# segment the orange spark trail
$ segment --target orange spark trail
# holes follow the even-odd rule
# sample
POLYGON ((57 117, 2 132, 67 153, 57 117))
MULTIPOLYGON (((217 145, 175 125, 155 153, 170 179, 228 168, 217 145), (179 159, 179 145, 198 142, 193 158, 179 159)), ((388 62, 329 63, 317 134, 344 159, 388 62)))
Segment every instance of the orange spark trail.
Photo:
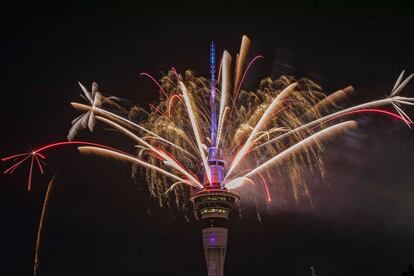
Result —
POLYGON ((35 250, 33 273, 34 276, 38 275, 39 271, 40 252, 40 248, 42 239, 43 227, 49 201, 50 196, 55 183, 56 175, 56 173, 49 182, 42 209, 38 228, 36 241, 35 250))

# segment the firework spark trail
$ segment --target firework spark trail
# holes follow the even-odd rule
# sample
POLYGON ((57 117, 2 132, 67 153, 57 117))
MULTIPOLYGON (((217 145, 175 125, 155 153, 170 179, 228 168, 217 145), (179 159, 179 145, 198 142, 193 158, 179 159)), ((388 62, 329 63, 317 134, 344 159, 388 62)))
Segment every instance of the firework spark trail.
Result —
POLYGON ((342 117, 360 113, 373 113, 384 114, 390 116, 390 117, 398 119, 407 124, 413 124, 405 118, 399 115, 389 111, 380 109, 359 109, 357 110, 351 111, 337 116, 323 122, 326 123, 330 121, 335 120, 342 117))
MULTIPOLYGON (((249 179, 267 168, 272 165, 274 165, 283 161, 295 154, 308 147, 310 147, 318 142, 318 140, 325 140, 334 136, 348 129, 356 128, 357 124, 355 121, 348 121, 337 124, 322 130, 310 136, 298 143, 288 148, 262 164, 252 170, 248 173, 241 177, 237 177, 238 184, 241 185, 243 184, 242 180, 249 179)), ((235 187, 231 182, 227 185, 235 187)))
POLYGON ((236 101, 240 92, 242 86, 244 82, 244 80, 252 64, 257 60, 264 57, 260 55, 259 55, 255 57, 254 57, 251 62, 250 62, 246 68, 246 69, 243 75, 236 91, 235 90, 235 94, 232 106, 231 113, 232 113, 236 105, 236 101))
POLYGON ((35 156, 34 156, 37 162, 39 169, 41 173, 41 174, 45 174, 44 173, 42 166, 38 157, 37 156, 36 154, 35 156))
POLYGON ((91 107, 88 112, 84 114, 79 116, 72 121, 72 126, 69 132, 68 136, 68 140, 72 140, 81 129, 86 127, 92 132, 95 127, 95 116, 94 111, 95 107, 101 106, 105 99, 99 91, 98 84, 95 82, 92 83, 92 88, 90 93, 79 81, 78 83, 83 91, 85 96, 80 95, 90 103, 91 107))
POLYGON ((221 64, 222 75, 221 92, 220 105, 219 118, 218 125, 218 129, 215 146, 216 145, 217 149, 218 147, 221 135, 224 118, 224 115, 226 107, 228 96, 230 89, 230 74, 231 58, 230 54, 226 51, 224 51, 224 52, 221 64))
POLYGON ((224 53, 228 51, 225 50, 223 53, 223 55, 221 59, 220 60, 219 68, 218 73, 217 81, 220 82, 221 80, 222 71, 223 61, 224 53))
MULTIPOLYGON (((371 112, 401 120, 410 127, 414 124, 402 108, 406 105, 414 105, 414 98, 402 97, 398 95, 412 78, 413 74, 404 79, 404 71, 399 77, 388 97, 350 107, 339 111, 342 101, 353 92, 353 87, 347 87, 326 96, 318 85, 307 79, 297 79, 291 76, 281 76, 277 79, 264 78, 253 92, 242 90, 243 82, 251 67, 261 56, 256 56, 246 65, 251 40, 244 35, 232 72, 231 57, 227 51, 223 52, 219 69, 220 91, 212 69, 211 80, 196 75, 188 69, 181 75, 173 68, 158 81, 147 73, 139 74, 152 80, 157 86, 160 92, 158 103, 151 106, 153 111, 145 112, 146 116, 139 124, 102 107, 111 97, 105 97, 99 92, 97 83, 92 83, 91 93, 83 85, 79 84, 83 92, 81 96, 87 103, 71 103, 74 108, 83 112, 73 122, 67 138, 72 139, 80 129, 94 130, 96 119, 104 123, 137 142, 137 156, 101 145, 83 143, 79 150, 83 153, 93 153, 127 161, 134 164, 133 174, 137 173, 135 163, 143 168, 148 182, 150 194, 158 198, 161 205, 167 200, 175 199, 177 206, 184 209, 193 190, 178 186, 182 184, 199 189, 208 189, 212 181, 210 169, 209 158, 222 160, 224 164, 230 164, 226 174, 226 168, 223 168, 224 179, 223 186, 228 189, 238 187, 244 183, 264 183, 265 199, 270 202, 272 178, 267 179, 260 173, 273 166, 278 176, 278 183, 289 182, 296 201, 301 193, 311 200, 306 181, 302 176, 307 172, 323 174, 323 151, 322 142, 343 130, 354 127, 356 123, 352 121, 341 123, 333 121, 346 116, 371 112), (212 100, 216 91, 220 93, 220 105, 212 100), (378 108, 386 105, 394 107, 396 113, 378 108), (164 192, 173 191, 174 197, 165 197, 164 192), (207 142, 212 148, 211 153, 207 146, 207 142), (284 166, 283 171, 280 166, 282 161, 284 166), (166 181, 167 176, 174 181, 166 181)), ((41 152, 60 145, 47 145, 32 152, 6 157, 2 161, 13 160, 14 164, 4 172, 11 173, 22 164, 30 159, 29 189, 33 166, 37 166, 42 173, 44 157, 41 152)), ((134 107, 129 111, 129 116, 137 115, 142 108, 134 107)), ((72 142, 61 142, 62 146, 72 142)), ((126 110, 117 105, 120 111, 126 110)), ((212 67, 214 59, 210 59, 212 67)))
POLYGON ((170 68, 172 69, 177 79, 178 82, 180 80, 180 76, 179 75, 174 67, 170 68))
POLYGON ((392 97, 396 95, 401 92, 404 87, 409 83, 414 76, 414 74, 410 74, 403 82, 401 82, 405 73, 405 70, 403 70, 396 82, 391 92, 390 97, 392 97))
POLYGON ((245 177, 250 177, 259 172, 262 171, 271 165, 284 160, 291 155, 296 153, 301 150, 302 150, 306 147, 309 147, 316 143, 319 140, 325 140, 334 136, 345 130, 349 129, 356 128, 357 124, 355 121, 346 121, 332 126, 322 130, 310 136, 298 143, 288 148, 282 152, 278 154, 271 159, 262 164, 244 176, 245 177))
MULTIPOLYGON (((246 61, 247 55, 248 54, 251 43, 250 39, 247 36, 243 35, 239 53, 238 55, 237 55, 235 67, 234 91, 234 94, 236 94, 236 90, 239 86, 239 84, 241 80, 242 72, 241 72, 243 68, 246 61)), ((237 98, 237 94, 236 97, 234 98, 237 98)))
POLYGON ((31 182, 33 169, 34 159, 32 156, 29 170, 28 181, 28 190, 31 190, 31 182))
POLYGON ((405 102, 397 101, 397 103, 392 102, 392 105, 397 111, 400 115, 401 117, 405 118, 407 126, 411 128, 410 124, 413 124, 413 122, 409 116, 399 107, 401 103, 403 103, 405 102))
POLYGON ((167 152, 162 149, 157 149, 162 152, 163 152, 163 154, 168 156, 168 158, 167 160, 163 160, 164 164, 169 166, 179 171, 180 172, 190 180, 196 183, 201 185, 201 183, 197 180, 195 175, 194 173, 190 171, 175 158, 172 154, 167 152))
POLYGON ((334 92, 323 99, 307 112, 306 115, 312 114, 314 112, 318 112, 327 107, 337 103, 341 101, 352 94, 355 90, 353 86, 348 86, 343 89, 334 92))
POLYGON ((255 183, 251 178, 245 177, 239 177, 232 179, 232 180, 225 184, 227 189, 231 190, 239 188, 245 184, 246 182, 251 184, 254 185, 255 185, 255 183))
MULTIPOLYGON (((151 135, 155 138, 176 148, 194 157, 191 153, 175 144, 165 139, 153 132, 127 119, 121 116, 115 114, 109 111, 96 107, 95 108, 95 112, 104 116, 106 116, 115 120, 117 120, 143 131, 151 135)), ((87 111, 91 107, 83 104, 72 102, 71 104, 75 109, 83 111, 87 111)))
POLYGON ((109 149, 91 146, 82 146, 77 148, 81 153, 90 154, 95 154, 103 156, 110 157, 120 160, 128 161, 132 163, 136 163, 142 166, 156 171, 164 175, 186 184, 196 188, 201 189, 204 187, 201 185, 199 186, 187 180, 181 178, 176 175, 169 172, 158 167, 143 161, 129 154, 116 151, 109 149))
POLYGON ((166 116, 164 112, 163 112, 154 105, 153 104, 149 104, 149 107, 153 110, 157 112, 161 115, 169 118, 169 116, 166 116))
POLYGON ((123 127, 116 123, 105 118, 98 116, 96 118, 101 121, 119 130, 120 132, 125 134, 125 135, 130 137, 136 141, 142 144, 162 158, 162 159, 166 165, 170 166, 185 175, 190 180, 196 184, 202 186, 201 184, 193 175, 183 168, 183 165, 178 162, 175 158, 173 158, 168 154, 161 150, 159 150, 139 137, 123 127))
POLYGON ((1 161, 8 161, 8 160, 17 158, 23 156, 27 156, 27 153, 20 153, 18 154, 12 155, 7 157, 1 158, 1 161))
MULTIPOLYGON (((347 114, 351 114, 357 110, 368 109, 374 109, 372 108, 388 105, 394 102, 403 97, 394 96, 394 97, 370 102, 351 107, 331 114, 325 116, 303 125, 288 132, 284 134, 270 140, 262 144, 258 145, 255 149, 257 149, 282 139, 288 136, 309 128, 313 127, 317 125, 333 119, 334 118, 338 118, 347 114)), ((407 100, 414 101, 414 98, 403 98, 407 100)), ((409 119, 404 118, 404 122, 410 122, 409 119)))
POLYGON ((285 132, 289 131, 289 129, 281 127, 275 127, 273 128, 265 131, 261 131, 256 134, 257 138, 256 138, 250 143, 253 145, 257 144, 263 137, 267 137, 267 141, 268 140, 270 139, 270 135, 274 133, 281 132, 285 132))
POLYGON ((200 133, 192 106, 191 101, 189 97, 187 89, 183 82, 180 81, 180 86, 183 93, 184 101, 185 101, 192 127, 197 144, 198 148, 206 174, 209 183, 211 184, 211 176, 210 169, 208 165, 207 158, 203 149, 202 144, 203 144, 201 140, 200 133))
MULTIPOLYGON (((21 160, 14 164, 3 172, 5 174, 10 173, 8 174, 12 174, 16 168, 18 168, 20 165, 21 164, 26 160, 31 157, 31 154, 25 154, 26 157, 25 157, 21 160)), ((1 160, 4 161, 6 160, 1 160)))
POLYGON ((266 192, 267 202, 271 202, 272 201, 269 188, 265 178, 262 173, 259 172, 258 174, 260 177, 264 185, 266 192))
POLYGON ((152 80, 158 87, 159 89, 166 98, 168 98, 168 96, 164 89, 162 87, 155 78, 150 75, 150 74, 144 72, 139 74, 141 76, 145 76, 152 80))
POLYGON ((55 184, 56 177, 56 173, 49 182, 45 197, 43 203, 40 219, 37 233, 35 249, 33 273, 34 276, 37 276, 39 272, 40 254, 41 244, 45 218, 46 217, 49 201, 50 195, 52 194, 52 190, 55 184))
POLYGON ((166 190, 165 194, 167 194, 175 189, 178 185, 183 184, 188 184, 184 181, 178 181, 174 183, 166 190))
POLYGON ((229 107, 226 107, 225 106, 224 111, 222 115, 222 120, 220 124, 219 123, 218 132, 219 135, 216 137, 218 137, 216 146, 218 150, 220 147, 219 148, 220 144, 220 141, 223 139, 221 139, 223 128, 223 123, 226 118, 227 114, 228 114, 230 109, 229 107))
POLYGON ((5 174, 11 174, 19 167, 28 159, 30 158, 29 171, 27 183, 27 187, 30 192, 31 189, 33 170, 35 160, 41 174, 45 173, 44 172, 43 168, 39 159, 40 157, 43 161, 46 157, 41 153, 51 149, 62 146, 71 145, 87 145, 100 147, 110 149, 116 151, 120 150, 100 144, 91 142, 81 141, 62 141, 64 142, 59 142, 48 144, 39 148, 33 150, 26 153, 17 154, 1 158, 1 161, 5 162, 13 159, 15 162, 17 158, 17 162, 3 172, 5 174))
POLYGON ((281 108, 280 104, 287 96, 297 85, 297 83, 293 83, 284 89, 273 101, 262 116, 259 121, 256 125, 245 143, 241 149, 236 155, 232 163, 231 164, 225 179, 230 176, 233 171, 238 165, 242 159, 248 151, 251 145, 252 140, 255 138, 256 134, 264 128, 269 117, 273 114, 279 110, 277 108, 281 108))
POLYGON ((176 94, 172 96, 171 96, 169 101, 168 108, 168 117, 171 117, 171 110, 172 104, 174 100, 174 99, 178 98, 176 99, 180 100, 180 103, 181 101, 184 106, 185 104, 181 98, 180 95, 176 94))

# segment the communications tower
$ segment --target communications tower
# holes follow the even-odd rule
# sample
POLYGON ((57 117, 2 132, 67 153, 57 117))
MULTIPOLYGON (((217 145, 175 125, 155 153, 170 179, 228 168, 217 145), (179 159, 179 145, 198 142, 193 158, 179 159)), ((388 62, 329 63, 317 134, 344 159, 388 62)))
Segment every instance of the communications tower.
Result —
POLYGON ((216 69, 215 48, 214 41, 210 46, 210 71, 211 75, 210 86, 211 91, 210 95, 211 117, 211 141, 209 149, 209 156, 208 163, 210 170, 210 178, 205 174, 203 183, 204 189, 192 195, 191 199, 193 203, 197 218, 201 221, 201 229, 205 260, 207 266, 208 276, 223 276, 225 256, 227 247, 228 229, 228 222, 229 214, 232 209, 239 200, 239 196, 234 193, 229 191, 224 187, 223 182, 225 170, 225 161, 218 159, 220 155, 216 148, 217 122, 216 86, 215 73, 216 69))

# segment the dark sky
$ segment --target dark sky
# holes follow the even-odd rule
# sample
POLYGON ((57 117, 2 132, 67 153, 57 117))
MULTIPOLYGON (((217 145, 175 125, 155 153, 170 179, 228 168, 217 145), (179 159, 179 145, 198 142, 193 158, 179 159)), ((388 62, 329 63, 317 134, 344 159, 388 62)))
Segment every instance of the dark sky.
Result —
MULTIPOLYGON (((235 2, 149 3, 99 1, 52 1, 1 5, 0 53, 1 131, 0 157, 65 138, 71 121, 77 114, 68 103, 77 99, 80 92, 77 81, 87 84, 97 80, 103 92, 129 99, 134 103, 145 107, 157 100, 157 91, 147 80, 137 77, 143 71, 159 76, 173 65, 179 72, 191 67, 200 74, 208 73, 208 43, 214 39, 220 50, 227 49, 234 54, 244 33, 253 39, 253 51, 264 55, 265 59, 250 78, 249 83, 271 74, 276 48, 290 50, 297 77, 316 74, 327 92, 353 84, 358 92, 353 101, 358 102, 382 97, 390 91, 401 70, 414 71, 413 8, 406 2, 391 1, 387 4, 367 0, 363 5, 352 2, 328 6, 326 1, 289 4, 239 1, 235 2)), ((359 119, 361 129, 330 144, 326 149, 327 184, 314 183, 312 190, 315 205, 314 209, 290 206, 263 211, 261 223, 248 210, 240 220, 236 215, 231 222, 225 275, 273 275, 294 276, 311 275, 310 266, 314 264, 319 276, 397 275, 414 261, 414 187, 411 179, 414 147, 414 132, 397 122, 376 116, 365 116, 359 119)), ((186 222, 179 214, 169 215, 167 210, 160 209, 144 189, 137 187, 130 178, 130 168, 125 164, 79 155, 73 147, 49 152, 46 176, 35 173, 32 193, 25 192, 26 167, 11 177, 1 176, 0 193, 0 275, 27 275, 31 273, 36 230, 43 199, 49 179, 58 170, 56 186, 50 201, 41 252, 40 275, 205 275, 205 269, 197 221, 186 222)), ((133 145, 104 130, 91 135, 85 132, 81 137, 88 140, 109 143, 131 150, 133 145)), ((414 87, 411 83, 402 94, 414 96, 414 87)), ((409 114, 414 114, 413 109, 407 108, 409 114)))

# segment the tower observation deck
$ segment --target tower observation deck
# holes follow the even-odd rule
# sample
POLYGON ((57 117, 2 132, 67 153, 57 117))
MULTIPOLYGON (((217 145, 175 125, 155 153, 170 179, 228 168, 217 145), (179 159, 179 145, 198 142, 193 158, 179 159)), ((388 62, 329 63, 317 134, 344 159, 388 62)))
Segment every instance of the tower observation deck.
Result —
POLYGON ((228 220, 230 211, 239 200, 239 196, 224 189, 205 189, 193 195, 191 199, 193 201, 196 214, 201 223, 201 229, 205 260, 207 265, 208 276, 223 276, 225 256, 227 247, 228 229, 228 220))

